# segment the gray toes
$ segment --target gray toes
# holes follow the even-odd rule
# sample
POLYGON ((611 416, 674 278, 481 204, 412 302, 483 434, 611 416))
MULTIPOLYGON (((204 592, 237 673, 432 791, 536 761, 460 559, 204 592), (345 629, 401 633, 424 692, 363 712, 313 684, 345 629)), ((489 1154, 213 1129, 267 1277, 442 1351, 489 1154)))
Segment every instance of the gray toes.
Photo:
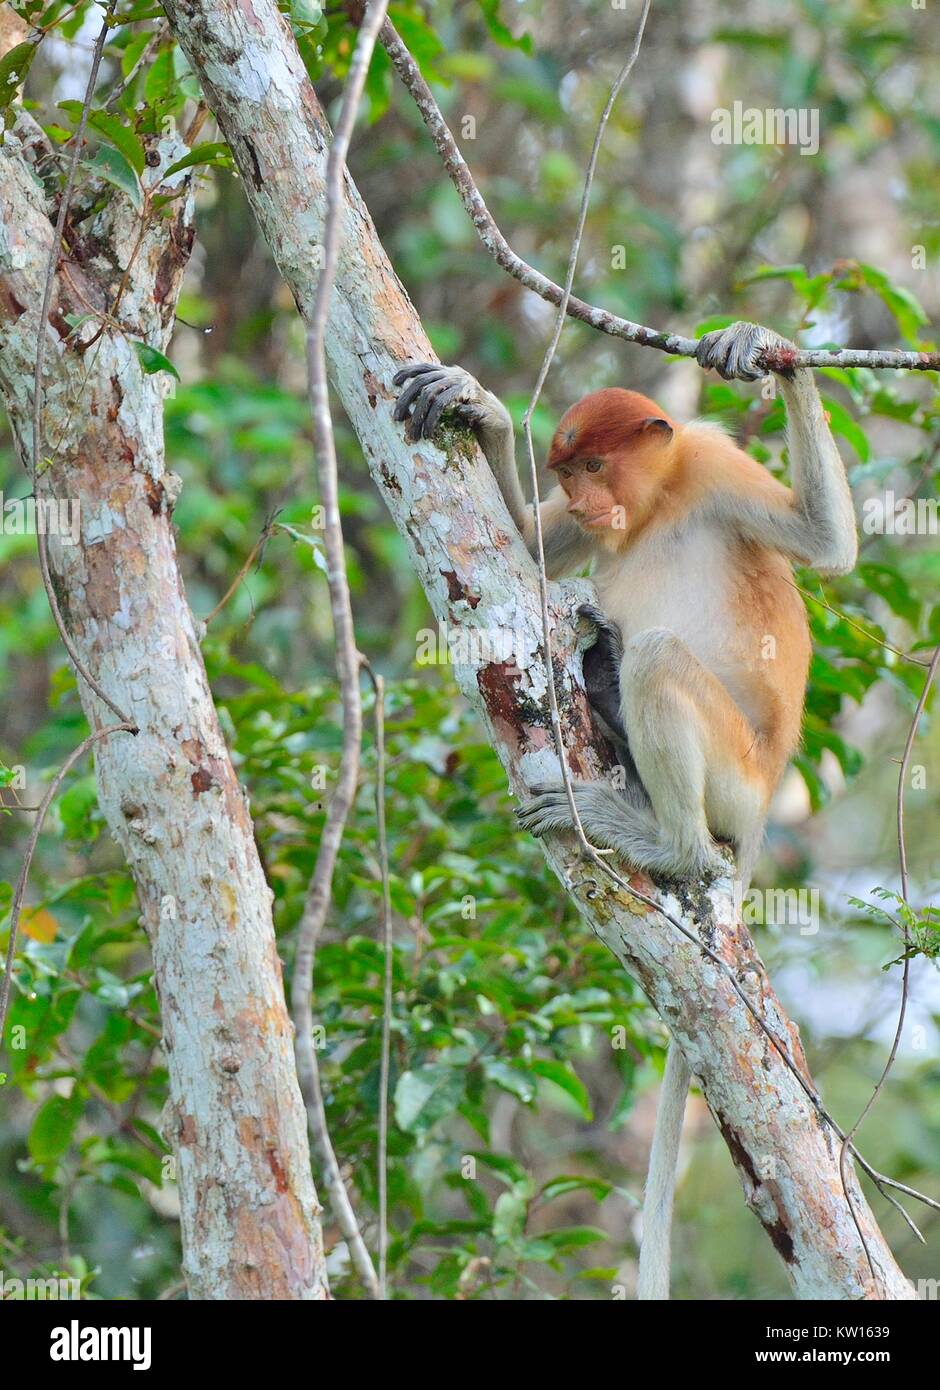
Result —
POLYGON ((516 818, 521 827, 536 836, 542 835, 554 830, 570 827, 571 823, 570 811, 564 787, 548 788, 536 787, 532 789, 535 794, 515 811, 516 818))
POLYGON ((445 379, 445 372, 443 368, 426 365, 418 372, 413 373, 411 382, 400 395, 394 411, 394 418, 399 421, 406 419, 413 402, 420 399, 429 386, 445 379))

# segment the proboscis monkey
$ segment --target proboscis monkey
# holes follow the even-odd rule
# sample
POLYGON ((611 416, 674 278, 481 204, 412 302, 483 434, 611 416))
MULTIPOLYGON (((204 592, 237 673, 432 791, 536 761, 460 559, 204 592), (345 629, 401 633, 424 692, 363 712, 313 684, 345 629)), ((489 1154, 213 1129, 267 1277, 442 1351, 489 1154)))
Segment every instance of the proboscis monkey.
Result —
MULTIPOLYGON (((586 610, 598 627, 598 641, 585 663, 587 695, 630 774, 625 793, 606 780, 574 784, 576 803, 587 837, 660 878, 708 879, 729 869, 718 842, 733 846, 739 876, 747 885, 759 850, 770 800, 799 739, 810 647, 804 604, 791 579, 791 561, 840 574, 856 564, 857 537, 851 493, 810 369, 777 373, 786 409, 792 489, 783 485, 714 424, 675 422, 651 399, 632 391, 611 387, 588 395, 564 413, 552 440, 547 466, 559 480, 540 508, 548 576, 558 578, 592 562, 599 608, 586 610)), ((430 435, 446 410, 472 425, 519 531, 534 552, 534 521, 517 479, 512 421, 502 403, 461 368, 419 363, 400 371, 397 419, 411 414, 413 436, 430 435)), ((680 1050, 670 1048, 647 1184, 639 1284, 640 1298, 668 1298, 672 1188, 689 1072, 680 1050)), ((696 358, 725 377, 757 380, 763 348, 797 351, 788 341, 757 325, 740 322, 701 338, 696 358)), ((536 835, 571 826, 567 797, 561 785, 541 788, 517 813, 521 824, 536 835)))

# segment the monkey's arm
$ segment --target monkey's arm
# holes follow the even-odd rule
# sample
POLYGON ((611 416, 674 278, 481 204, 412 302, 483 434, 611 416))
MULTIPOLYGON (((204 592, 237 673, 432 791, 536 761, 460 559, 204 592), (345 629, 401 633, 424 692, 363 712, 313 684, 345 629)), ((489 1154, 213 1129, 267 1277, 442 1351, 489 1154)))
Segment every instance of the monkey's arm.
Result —
MULTIPOLYGON (((401 393, 395 411, 395 419, 404 420, 410 415, 412 437, 432 437, 445 411, 472 426, 495 477, 512 518, 533 557, 536 549, 534 520, 531 507, 524 499, 515 464, 514 431, 511 417, 499 398, 483 388, 463 367, 416 362, 396 373, 394 384, 409 383, 401 393)), ((561 487, 556 487, 539 506, 548 577, 554 578, 571 572, 587 562, 590 555, 590 541, 567 511, 567 500, 561 487)))
MULTIPOLYGON (((800 369, 778 376, 786 408, 788 446, 793 484, 792 492, 771 481, 764 473, 741 474, 741 486, 721 491, 719 504, 747 537, 779 550, 799 562, 829 573, 846 573, 854 567, 858 553, 854 510, 845 470, 830 430, 811 370, 800 369)), ((703 366, 713 366, 726 378, 756 379, 763 374, 755 361, 764 347, 794 346, 774 333, 754 324, 740 323, 703 337, 696 356, 703 366)))

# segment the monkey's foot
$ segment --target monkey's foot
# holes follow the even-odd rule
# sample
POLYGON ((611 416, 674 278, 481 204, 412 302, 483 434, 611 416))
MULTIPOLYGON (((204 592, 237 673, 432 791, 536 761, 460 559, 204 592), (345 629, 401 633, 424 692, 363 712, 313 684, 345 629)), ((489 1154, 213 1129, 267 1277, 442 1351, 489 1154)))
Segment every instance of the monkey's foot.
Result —
POLYGON ((411 409, 411 433, 413 438, 430 438, 434 433, 445 410, 472 426, 482 420, 486 413, 479 402, 482 389, 474 377, 462 367, 428 363, 413 363, 398 371, 392 381, 398 386, 411 382, 400 394, 394 412, 394 418, 399 421, 406 420, 411 409))
POLYGON ((725 379, 757 380, 767 375, 767 369, 760 364, 761 353, 766 349, 797 351, 794 344, 775 332, 760 325, 739 321, 726 328, 705 334, 698 342, 695 355, 702 368, 714 368, 725 379))
MULTIPOLYGON (((661 878, 708 880, 730 873, 730 862, 710 839, 679 846, 667 836, 651 812, 631 805, 605 781, 573 784, 575 801, 582 824, 588 839, 613 850, 635 868, 647 871, 661 878)), ((533 796, 515 811, 520 826, 536 836, 572 828, 572 819, 564 785, 533 787, 533 796)))

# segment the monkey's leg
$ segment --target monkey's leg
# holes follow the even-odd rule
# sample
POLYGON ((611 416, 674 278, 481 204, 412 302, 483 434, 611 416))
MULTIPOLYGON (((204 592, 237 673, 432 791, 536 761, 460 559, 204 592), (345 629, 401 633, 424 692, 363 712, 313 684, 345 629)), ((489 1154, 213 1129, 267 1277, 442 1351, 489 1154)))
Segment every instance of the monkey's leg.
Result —
MULTIPOLYGON (((591 839, 618 852, 632 865, 666 877, 707 878, 728 872, 729 865, 710 832, 751 849, 764 818, 759 737, 726 690, 674 634, 664 629, 651 629, 634 636, 626 646, 621 669, 622 717, 632 755, 653 811, 631 804, 605 781, 575 785, 575 800, 585 831, 591 839)), ((523 827, 536 834, 570 826, 571 819, 563 787, 532 788, 536 795, 515 813, 523 827)))
POLYGON ((637 633, 626 645, 621 671, 622 715, 634 761, 652 804, 658 825, 676 872, 713 872, 722 861, 712 835, 750 846, 755 828, 764 822, 764 783, 760 737, 721 682, 699 662, 682 640, 666 629, 657 628, 637 633))

